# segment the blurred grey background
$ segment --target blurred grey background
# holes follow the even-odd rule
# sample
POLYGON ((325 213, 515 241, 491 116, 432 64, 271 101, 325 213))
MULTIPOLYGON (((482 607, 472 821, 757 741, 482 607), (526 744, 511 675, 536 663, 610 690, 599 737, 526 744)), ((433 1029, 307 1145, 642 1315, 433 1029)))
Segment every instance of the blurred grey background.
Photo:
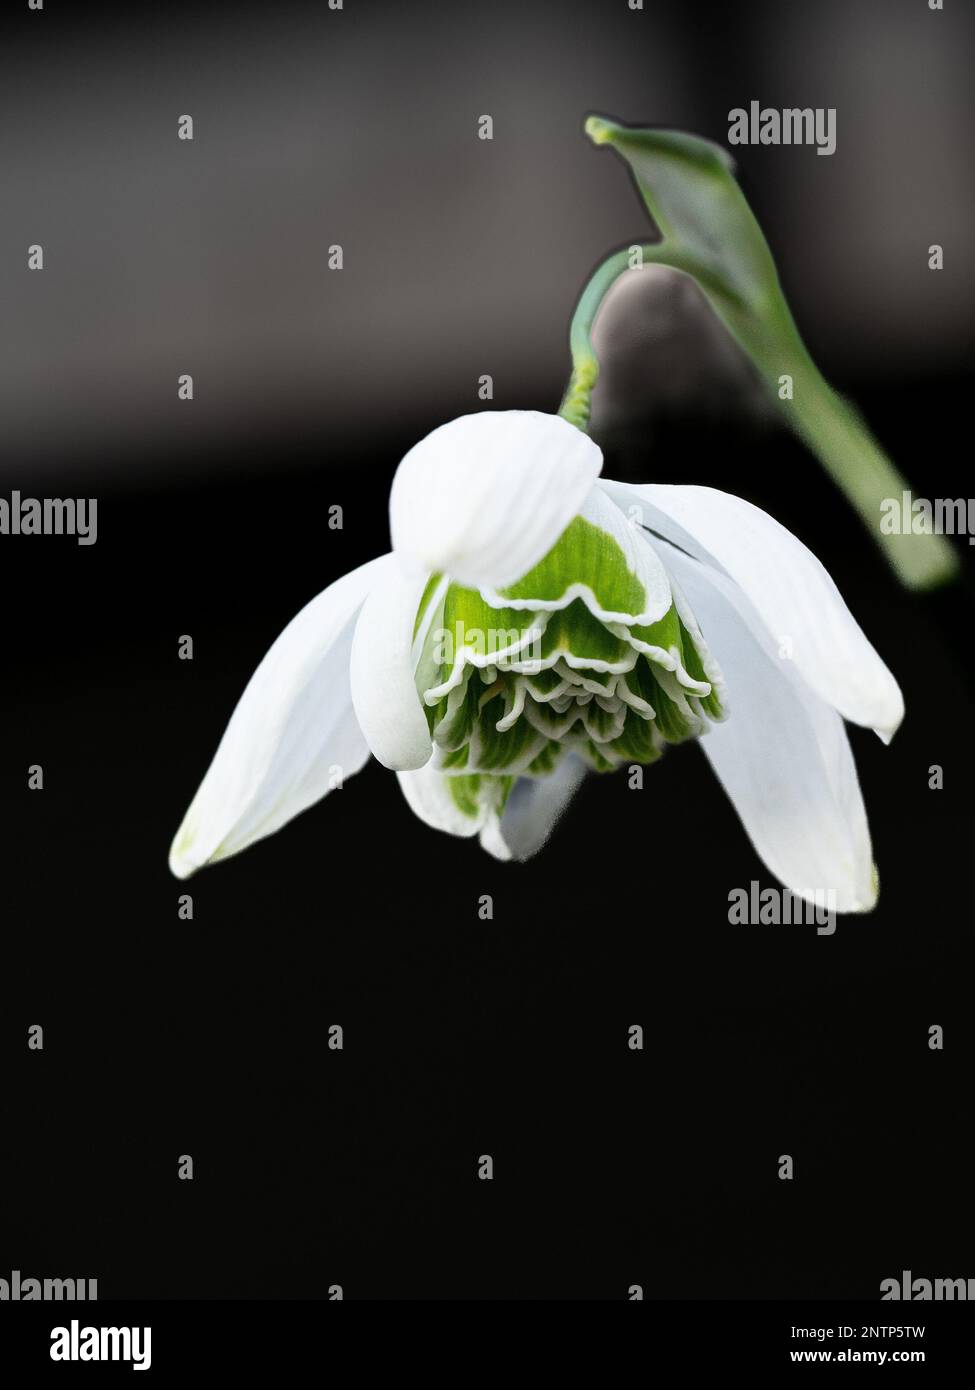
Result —
MULTIPOLYGON (((675 125, 726 143, 729 109, 741 105, 836 107, 838 151, 826 159, 810 148, 737 148, 741 181, 770 239, 799 325, 826 373, 841 383, 955 372, 969 359, 975 263, 972 247, 972 10, 957 3, 933 13, 922 0, 827 0, 706 7, 660 0, 632 12, 626 1, 420 4, 346 0, 343 10, 285 1, 272 6, 126 5, 8 14, 2 52, 0 275, 3 481, 11 487, 71 466, 104 485, 163 470, 174 480, 197 469, 208 444, 232 461, 234 442, 307 436, 329 446, 385 422, 408 435, 481 404, 475 391, 482 372, 494 377, 496 404, 556 409, 567 372, 567 319, 588 272, 611 249, 648 236, 645 214, 621 162, 584 139, 582 121, 594 109, 632 123, 675 125), (945 271, 928 271, 927 246, 945 245, 945 271), (177 401, 179 374, 194 376, 193 405, 177 401), (27 270, 27 246, 44 245, 44 271, 27 270), (476 138, 480 114, 494 118, 494 141, 476 138), (194 117, 193 142, 176 138, 181 114, 194 117), (327 248, 343 246, 344 270, 328 271, 327 248)), ((648 284, 603 316, 602 342, 612 367, 596 400, 596 426, 697 380, 706 398, 707 328, 695 329, 688 304, 648 284)))

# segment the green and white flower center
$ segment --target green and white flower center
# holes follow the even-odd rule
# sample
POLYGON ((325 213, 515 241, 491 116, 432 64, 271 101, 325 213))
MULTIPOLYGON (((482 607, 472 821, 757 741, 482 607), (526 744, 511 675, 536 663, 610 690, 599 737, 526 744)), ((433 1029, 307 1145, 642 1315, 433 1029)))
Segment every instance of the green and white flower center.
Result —
POLYGON ((709 721, 723 719, 721 677, 692 615, 651 546, 601 494, 595 491, 582 514, 572 521, 549 552, 523 578, 503 589, 465 587, 436 575, 431 577, 418 609, 414 635, 417 684, 435 746, 435 766, 459 779, 453 794, 476 805, 486 795, 501 806, 516 775, 546 776, 571 749, 597 771, 609 771, 623 764, 655 762, 666 744, 682 742, 705 732, 709 721))

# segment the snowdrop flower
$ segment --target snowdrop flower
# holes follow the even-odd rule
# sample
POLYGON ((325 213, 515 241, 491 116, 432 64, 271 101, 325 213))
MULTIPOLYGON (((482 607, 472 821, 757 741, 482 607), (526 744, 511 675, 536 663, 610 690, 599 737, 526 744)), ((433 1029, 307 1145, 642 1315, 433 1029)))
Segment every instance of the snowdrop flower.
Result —
POLYGON ((406 454, 395 475, 390 500, 392 551, 340 578, 304 608, 274 643, 245 690, 172 846, 170 868, 180 879, 271 834, 364 766, 371 754, 396 773, 409 807, 434 829, 479 839, 496 858, 527 859, 542 846, 585 773, 657 761, 667 746, 698 738, 760 857, 785 885, 808 899, 833 889, 838 911, 869 911, 878 892, 867 819, 843 720, 872 727, 888 742, 904 714, 899 687, 853 618, 825 569, 800 542, 765 513, 731 494, 696 486, 629 485, 601 479, 602 453, 588 436, 561 416, 510 410, 466 415, 436 429, 406 454))

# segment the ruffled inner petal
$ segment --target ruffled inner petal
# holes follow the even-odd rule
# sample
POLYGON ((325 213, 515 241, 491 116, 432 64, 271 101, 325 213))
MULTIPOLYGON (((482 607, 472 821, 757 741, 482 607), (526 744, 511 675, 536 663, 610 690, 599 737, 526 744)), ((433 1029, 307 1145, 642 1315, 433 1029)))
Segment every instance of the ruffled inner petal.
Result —
POLYGON ((724 715, 720 675, 691 612, 653 549, 604 499, 591 515, 577 518, 533 571, 504 591, 430 582, 417 618, 417 682, 434 745, 433 767, 459 778, 551 774, 570 750, 596 771, 608 771, 624 763, 656 761, 665 746, 699 736, 724 715), (618 519, 605 515, 608 504, 618 519))

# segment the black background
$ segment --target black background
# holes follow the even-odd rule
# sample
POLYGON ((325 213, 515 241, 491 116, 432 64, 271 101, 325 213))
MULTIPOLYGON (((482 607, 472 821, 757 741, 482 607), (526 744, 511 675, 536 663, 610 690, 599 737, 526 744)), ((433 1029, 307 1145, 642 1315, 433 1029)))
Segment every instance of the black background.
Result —
MULTIPOLYGON (((388 547, 384 502, 398 458, 426 429, 472 408, 481 330, 475 321, 452 370, 432 374, 407 412, 360 354, 343 371, 371 382, 372 405, 333 429, 320 399, 267 424, 241 395, 232 425, 202 431, 166 378, 167 432, 70 441, 5 461, 4 486, 44 496, 98 495, 99 540, 87 549, 68 538, 2 538, 4 713, 0 768, 3 820, 1 1272, 98 1278, 100 1298, 321 1298, 337 1282, 349 1298, 620 1298, 637 1282, 649 1298, 877 1298, 885 1276, 974 1276, 971 1204, 971 592, 968 578, 951 593, 908 597, 811 457, 785 433, 680 410, 655 420, 646 404, 605 432, 606 475, 723 485, 769 508, 818 552, 904 689, 909 716, 891 747, 851 729, 883 883, 879 909, 820 938, 813 927, 729 926, 728 890, 767 876, 697 748, 673 751, 631 792, 624 776, 589 779, 548 848, 527 866, 499 865, 472 844, 438 835, 411 817, 392 776, 375 764, 271 840, 181 886, 166 871, 167 846, 248 676, 283 624, 324 584, 388 547), (193 893, 194 921, 177 920, 179 892, 193 893), (480 1153, 494 1156, 494 1182, 476 1180, 480 1153), (26 790, 30 763, 44 765, 44 791, 26 790), (44 1052, 27 1051, 27 1028, 44 1025, 44 1052), (177 1180, 178 1155, 194 1156, 194 1181, 177 1180), (344 506, 344 531, 326 529, 327 507, 344 506), (176 659, 180 634, 193 634, 195 660, 176 659), (777 1179, 781 1153, 795 1157, 795 1181, 777 1179), (343 1052, 326 1047, 331 1023, 345 1029, 343 1052), (927 1048, 930 1025, 945 1028, 944 1052, 927 1048), (494 921, 478 920, 480 895, 494 896, 494 921), (930 765, 944 766, 944 791, 928 789, 930 765), (645 1029, 643 1052, 626 1047, 633 1023, 645 1029)), ((855 398, 922 496, 968 496, 968 395, 961 350, 934 370, 884 349, 837 366, 812 343, 828 376, 855 398)), ((618 193, 627 219, 607 244, 576 245, 561 321, 524 324, 498 264, 494 289, 505 331, 539 346, 535 374, 497 389, 494 406, 556 410, 567 367, 563 337, 573 299, 593 262, 646 226, 624 173, 567 129, 565 144, 618 193)), ((748 56, 670 5, 665 18, 701 46, 697 81, 719 113, 760 93, 748 56)), ((763 216, 776 205, 776 163, 744 150, 742 183, 763 216)), ((49 14, 64 44, 97 44, 119 16, 92 10, 90 26, 49 14)), ((437 337, 437 241, 410 275, 433 277, 425 333, 437 337)), ((770 215, 770 233, 790 295, 803 273, 770 215)), ((399 338, 407 362, 418 328, 381 312, 374 331, 399 338)), ((682 124, 648 96, 625 120, 682 124)), ((596 12, 582 6, 559 42, 581 45, 596 12)), ((633 61, 632 28, 609 16, 621 63, 633 61)), ((421 9, 419 47, 436 49, 436 12, 421 9)), ((365 95, 383 101, 368 78, 378 47, 359 53, 365 95)), ((23 34, 21 61, 37 58, 37 36, 23 34)))

